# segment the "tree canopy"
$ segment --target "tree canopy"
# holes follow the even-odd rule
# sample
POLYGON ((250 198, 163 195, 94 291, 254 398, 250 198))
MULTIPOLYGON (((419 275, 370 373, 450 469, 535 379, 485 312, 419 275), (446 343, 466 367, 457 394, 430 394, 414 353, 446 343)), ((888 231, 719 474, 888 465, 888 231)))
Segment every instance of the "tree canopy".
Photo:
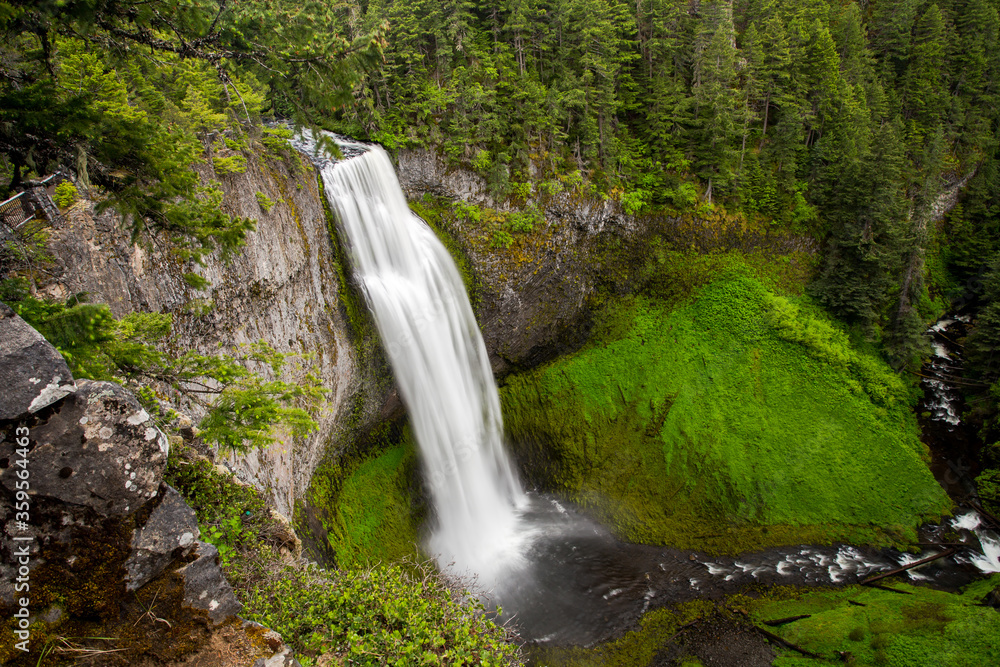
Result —
POLYGON ((41 174, 62 168, 72 170, 85 187, 99 186, 105 206, 114 206, 130 220, 137 234, 147 228, 173 233, 199 248, 233 250, 253 224, 221 213, 219 190, 203 183, 190 166, 202 157, 204 135, 226 129, 237 134, 258 133, 262 117, 279 117, 312 127, 325 124, 335 109, 352 100, 351 91, 363 69, 376 63, 383 45, 379 27, 350 39, 344 35, 344 8, 319 2, 300 3, 216 0, 152 0, 140 3, 115 0, 0 1, 0 62, 0 152, 13 189, 29 173, 41 174))

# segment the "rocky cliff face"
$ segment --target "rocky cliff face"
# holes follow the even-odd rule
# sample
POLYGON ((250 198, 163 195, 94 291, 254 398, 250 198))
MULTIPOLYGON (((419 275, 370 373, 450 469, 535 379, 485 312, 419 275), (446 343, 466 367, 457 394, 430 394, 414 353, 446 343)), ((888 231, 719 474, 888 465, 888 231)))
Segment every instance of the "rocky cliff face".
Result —
MULTIPOLYGON (((815 244, 809 237, 770 233, 769 229, 753 230, 705 210, 698 214, 643 216, 628 215, 615 199, 600 200, 566 191, 550 196, 536 197, 533 203, 543 211, 546 223, 528 235, 520 235, 512 247, 500 250, 484 238, 474 223, 452 220, 446 231, 453 235, 469 259, 482 289, 477 314, 496 374, 525 369, 581 346, 588 337, 592 309, 600 287, 607 296, 641 288, 643 269, 650 258, 652 244, 662 242, 669 247, 706 252, 734 249, 783 254, 795 252, 815 253, 815 244)), ((401 150, 396 159, 400 182, 408 198, 415 201, 428 194, 450 200, 469 202, 499 210, 510 210, 509 202, 494 200, 484 179, 473 172, 449 167, 441 157, 429 150, 401 150)))
MULTIPOLYGON (((598 280, 601 263, 596 256, 599 238, 611 236, 623 239, 638 239, 645 231, 644 222, 625 214, 615 202, 587 200, 564 194, 547 200, 544 209, 546 220, 545 229, 525 240, 514 256, 474 242, 474 229, 459 223, 448 229, 458 240, 481 284, 481 291, 477 314, 494 370, 501 374, 518 367, 529 367, 580 345, 585 340, 589 321, 588 300, 598 280)), ((461 169, 449 169, 440 157, 428 150, 401 150, 397 157, 397 168, 402 188, 410 200, 419 199, 426 194, 502 209, 508 206, 491 198, 486 181, 473 172, 461 169)))
MULTIPOLYGON (((211 353, 264 339, 281 352, 313 355, 324 385, 330 391, 328 404, 319 417, 319 431, 302 441, 282 440, 269 448, 226 460, 238 477, 267 491, 279 512, 290 517, 296 501, 304 496, 313 471, 328 447, 345 433, 345 420, 350 416, 375 414, 379 399, 361 390, 372 383, 373 370, 360 363, 338 301, 338 267, 314 170, 297 159, 249 158, 247 172, 222 175, 212 172, 211 160, 198 167, 204 179, 220 180, 228 213, 257 219, 257 227, 238 254, 227 263, 212 255, 204 266, 182 261, 157 237, 136 245, 114 212, 95 213, 93 202, 83 201, 71 208, 53 228, 49 246, 56 263, 55 275, 44 288, 51 297, 62 298, 85 291, 93 303, 107 303, 118 317, 132 311, 171 312, 180 354, 185 347, 211 353), (200 290, 191 287, 183 275, 194 272, 209 281, 209 286, 200 290), (257 200, 259 192, 277 203, 266 212, 257 200)), ((181 405, 183 411, 199 416, 197 406, 181 405)))
POLYGON ((8 308, 0 304, 0 368, 6 392, 0 396, 0 614, 3 619, 0 662, 11 665, 36 665, 47 652, 52 664, 64 664, 72 655, 86 655, 94 665, 229 665, 270 664, 290 667, 297 664, 274 633, 237 617, 240 607, 218 564, 218 551, 200 540, 196 514, 163 479, 169 450, 168 439, 129 391, 109 382, 74 381, 60 354, 8 308))

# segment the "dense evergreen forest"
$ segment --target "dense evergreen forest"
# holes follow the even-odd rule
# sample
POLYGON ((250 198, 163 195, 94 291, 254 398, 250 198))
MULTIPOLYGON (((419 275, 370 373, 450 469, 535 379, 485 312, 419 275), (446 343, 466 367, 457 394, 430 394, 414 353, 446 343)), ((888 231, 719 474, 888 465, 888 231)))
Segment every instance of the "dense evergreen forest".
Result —
POLYGON ((998 6, 988 0, 940 3, 890 0, 870 3, 741 1, 697 2, 646 1, 624 2, 514 0, 503 4, 467 2, 377 2, 351 9, 350 25, 361 34, 388 20, 392 30, 383 67, 370 74, 342 128, 393 147, 430 145, 486 174, 498 192, 511 193, 524 181, 541 191, 555 186, 543 174, 580 168, 600 196, 617 196, 631 213, 694 206, 697 201, 719 203, 729 211, 816 236, 829 243, 826 261, 813 290, 820 301, 838 316, 873 335, 881 330, 890 358, 898 368, 913 359, 927 315, 927 252, 945 255, 954 274, 930 276, 939 291, 975 275, 992 242, 990 196, 994 193, 1000 63, 998 6), (939 196, 975 173, 968 204, 949 218, 947 239, 930 226, 939 196))
POLYGON ((197 137, 228 124, 240 137, 267 116, 330 127, 395 148, 429 145, 487 177, 496 195, 517 202, 564 188, 557 174, 579 171, 591 196, 618 199, 627 212, 640 214, 710 205, 734 215, 813 236, 826 244, 825 260, 812 292, 832 313, 882 343, 897 369, 915 360, 925 319, 983 274, 996 242, 996 159, 1000 87, 1000 17, 992 0, 934 3, 911 0, 878 2, 596 2, 588 0, 477 2, 270 3, 159 2, 140 4, 102 2, 4 3, 5 61, 2 83, 0 151, 11 189, 27 174, 67 167, 105 190, 136 228, 172 229, 195 246, 235 246, 249 223, 218 215, 218 194, 197 185, 188 168, 199 152, 197 137), (964 201, 942 224, 934 223, 941 196, 968 182, 964 201))

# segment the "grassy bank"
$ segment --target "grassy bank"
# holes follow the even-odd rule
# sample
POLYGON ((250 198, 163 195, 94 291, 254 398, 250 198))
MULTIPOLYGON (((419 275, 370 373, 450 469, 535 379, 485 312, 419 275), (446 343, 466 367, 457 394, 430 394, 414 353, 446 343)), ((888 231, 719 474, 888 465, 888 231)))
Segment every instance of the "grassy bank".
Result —
POLYGON ((700 600, 651 611, 644 616, 638 628, 616 640, 589 648, 530 648, 531 664, 548 667, 602 667, 665 664, 663 656, 676 656, 670 664, 693 666, 715 663, 698 659, 712 651, 705 638, 716 633, 762 642, 752 626, 763 627, 766 620, 808 616, 787 624, 766 629, 820 657, 810 658, 771 642, 775 667, 812 667, 822 665, 933 666, 970 667, 1000 663, 1000 648, 993 639, 1000 633, 1000 617, 995 610, 981 605, 985 596, 1000 583, 1000 576, 976 582, 957 594, 903 584, 893 584, 908 595, 861 586, 830 590, 813 590, 782 587, 763 588, 716 602, 700 600))
POLYGON ((592 344, 579 352, 532 371, 509 378, 501 393, 507 430, 524 460, 546 471, 544 484, 593 509, 623 537, 635 541, 734 553, 780 544, 840 540, 877 544, 902 543, 913 537, 915 526, 948 510, 949 501, 928 470, 910 406, 909 388, 880 360, 853 347, 847 335, 800 297, 777 296, 748 268, 733 268, 698 292, 696 298, 674 308, 654 296, 638 295, 605 305, 592 344))
POLYGON ((419 524, 424 511, 414 491, 416 452, 407 428, 396 443, 383 436, 368 453, 335 457, 322 464, 314 474, 310 489, 310 503, 317 513, 325 532, 325 540, 339 567, 357 567, 382 562, 386 563, 419 556, 419 524))

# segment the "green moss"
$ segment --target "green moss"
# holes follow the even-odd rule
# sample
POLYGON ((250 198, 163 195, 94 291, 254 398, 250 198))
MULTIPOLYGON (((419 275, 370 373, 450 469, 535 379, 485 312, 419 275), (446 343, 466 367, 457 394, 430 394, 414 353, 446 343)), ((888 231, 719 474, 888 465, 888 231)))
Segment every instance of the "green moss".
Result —
MULTIPOLYGON (((652 610, 643 616, 638 629, 627 633, 619 639, 589 647, 570 647, 550 648, 538 646, 528 648, 532 664, 554 667, 625 667, 650 664, 659 649, 669 642, 680 627, 708 614, 714 610, 715 603, 705 600, 697 600, 672 607, 652 610)), ((692 665, 701 663, 684 663, 692 665)))
POLYGON ((361 463, 344 481, 334 516, 335 526, 328 539, 335 550, 338 564, 345 567, 373 562, 391 562, 417 554, 419 540, 412 510, 409 490, 415 459, 412 445, 407 441, 361 463))
POLYGON ((701 290, 696 300, 673 310, 659 300, 639 295, 606 307, 599 317, 594 340, 586 349, 528 373, 510 377, 501 394, 509 435, 526 458, 547 460, 548 486, 597 511, 622 537, 636 541, 733 553, 780 544, 842 540, 879 544, 899 543, 913 538, 915 526, 950 509, 949 500, 930 474, 909 406, 909 388, 881 361, 852 347, 847 336, 802 298, 778 297, 745 270, 732 271, 701 290))
POLYGON ((377 345, 377 334, 373 320, 359 292, 355 287, 348 274, 347 256, 339 241, 337 232, 336 219, 327 199, 321 177, 317 176, 318 186, 334 257, 334 266, 338 279, 338 293, 340 304, 346 316, 356 343, 364 345, 363 353, 368 354, 372 345, 377 345))
POLYGON ((317 535, 330 549, 337 564, 342 567, 362 566, 378 562, 392 562, 418 555, 418 529, 423 513, 422 503, 416 492, 416 458, 414 446, 408 429, 399 430, 386 422, 359 440, 362 453, 344 453, 329 456, 315 471, 309 490, 309 503, 312 512, 320 522, 323 535, 317 535))
MULTIPOLYGON (((787 640, 833 661, 839 652, 850 652, 856 664, 973 666, 1000 664, 1000 645, 995 641, 1000 634, 1000 617, 995 610, 978 605, 985 593, 1000 583, 1000 576, 994 575, 965 589, 960 595, 899 583, 893 585, 912 594, 906 595, 860 586, 828 591, 815 591, 790 600, 760 600, 749 603, 751 614, 757 621, 807 614, 811 617, 772 630, 787 640)), ((782 667, 822 664, 826 661, 810 660, 790 653, 777 659, 773 664, 782 667)))
MULTIPOLYGON (((617 665, 650 665, 659 651, 685 645, 685 638, 677 633, 686 625, 698 620, 746 628, 749 621, 761 628, 767 620, 806 615, 811 616, 769 630, 823 658, 814 660, 780 646, 774 647, 778 655, 773 665, 784 667, 836 664, 918 666, 956 665, 965 666, 998 664, 1000 649, 994 638, 1000 635, 1000 616, 992 609, 978 605, 988 591, 1000 584, 1000 574, 971 585, 958 594, 897 583, 892 585, 911 593, 907 595, 861 586, 819 590, 781 586, 756 587, 721 601, 698 600, 651 611, 644 615, 638 628, 613 641, 586 648, 529 647, 531 663, 551 667, 591 667, 617 665)), ((673 664, 700 665, 695 656, 681 658, 673 664)))

